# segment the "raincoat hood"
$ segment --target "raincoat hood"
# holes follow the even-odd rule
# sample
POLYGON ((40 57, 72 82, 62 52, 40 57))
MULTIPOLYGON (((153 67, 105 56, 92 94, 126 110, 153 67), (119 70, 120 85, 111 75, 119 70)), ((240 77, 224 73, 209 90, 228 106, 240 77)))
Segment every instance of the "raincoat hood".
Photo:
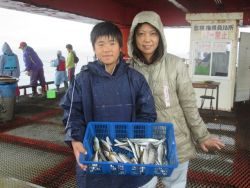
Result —
POLYGON ((2 47, 2 52, 6 55, 12 55, 13 53, 9 45, 7 45, 9 44, 5 42, 2 47))
POLYGON ((104 66, 101 62, 97 61, 92 62, 88 63, 88 67, 89 71, 90 71, 95 74, 100 76, 107 77, 116 76, 120 76, 124 74, 124 72, 125 74, 128 68, 128 63, 127 65, 124 61, 120 60, 121 61, 117 64, 113 75, 111 75, 105 71, 105 67, 104 66))
POLYGON ((164 47, 164 53, 163 57, 164 57, 166 53, 167 47, 166 41, 164 33, 164 28, 161 20, 159 15, 156 13, 152 11, 143 11, 139 13, 134 17, 130 30, 130 33, 128 41, 128 55, 131 57, 133 57, 133 53, 134 47, 132 44, 133 35, 135 34, 134 31, 136 26, 141 23, 148 23, 155 27, 159 32, 161 36, 161 39, 163 43, 164 47))

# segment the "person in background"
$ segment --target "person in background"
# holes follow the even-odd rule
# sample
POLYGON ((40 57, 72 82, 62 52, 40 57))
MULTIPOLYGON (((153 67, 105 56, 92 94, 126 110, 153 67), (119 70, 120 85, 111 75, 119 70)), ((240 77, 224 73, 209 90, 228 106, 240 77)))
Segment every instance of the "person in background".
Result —
MULTIPOLYGON (((10 47, 7 42, 4 42, 2 49, 3 55, 0 56, 0 76, 10 76, 14 77, 18 80, 20 76, 20 70, 19 61, 17 55, 14 53, 12 51, 10 47)), ((20 93, 18 86, 16 88, 16 95, 17 97, 21 94, 20 93)))
MULTIPOLYGON (((179 164, 170 177, 163 177, 162 180, 164 185, 168 188, 185 188, 186 184, 189 160, 195 155, 195 144, 199 145, 203 151, 208 152, 206 151, 216 149, 221 150, 225 145, 217 138, 211 136, 207 129, 205 124, 199 114, 196 104, 196 99, 195 94, 190 77, 189 77, 187 68, 180 58, 167 53, 166 47, 167 47, 163 29, 163 25, 159 16, 159 15, 151 11, 144 11, 139 13, 134 17, 130 31, 128 43, 128 53, 131 58, 128 62, 129 64, 144 75, 148 82, 153 94, 155 102, 157 115, 157 122, 173 122, 175 134, 179 164)), ((152 179, 151 182, 152 187, 155 187, 157 182, 152 179)))
POLYGON ((17 55, 13 53, 10 47, 7 42, 5 42, 2 47, 3 56, 2 54, 0 57, 0 75, 3 76, 11 76, 19 79, 20 73, 19 61, 17 55))
POLYGON ((82 143, 86 127, 89 121, 114 122, 154 122, 156 118, 156 114, 153 97, 149 87, 143 75, 131 68, 126 64, 121 55, 122 41, 122 36, 121 32, 117 26, 110 22, 102 22, 95 25, 91 33, 91 41, 97 60, 93 62, 88 63, 88 65, 82 67, 81 71, 76 77, 74 83, 70 85, 69 89, 64 97, 61 105, 64 110, 64 116, 63 120, 66 134, 65 139, 66 143, 72 146, 77 163, 76 179, 78 187, 83 188, 137 188, 143 185, 150 180, 153 176, 139 176, 99 175, 85 175, 86 166, 79 163, 79 157, 80 153, 87 153, 82 143))
POLYGON ((28 46, 26 42, 21 42, 19 47, 23 52, 23 60, 25 64, 25 70, 28 76, 30 76, 30 84, 32 88, 32 93, 31 97, 37 96, 38 95, 37 90, 38 81, 39 81, 42 88, 42 95, 45 95, 46 93, 46 84, 44 74, 43 64, 41 60, 37 54, 33 49, 32 47, 28 46))
POLYGON ((67 52, 68 50, 68 55, 66 61, 66 67, 68 71, 68 78, 70 82, 70 84, 74 81, 75 73, 75 64, 74 55, 73 46, 71 44, 67 44, 66 46, 67 52))
POLYGON ((65 90, 66 89, 68 89, 68 81, 66 72, 65 63, 65 59, 63 55, 62 57, 62 53, 59 49, 57 52, 57 59, 51 61, 50 63, 52 67, 56 67, 55 75, 55 79, 54 84, 55 82, 57 92, 59 92, 60 84, 63 83, 64 83, 65 90))

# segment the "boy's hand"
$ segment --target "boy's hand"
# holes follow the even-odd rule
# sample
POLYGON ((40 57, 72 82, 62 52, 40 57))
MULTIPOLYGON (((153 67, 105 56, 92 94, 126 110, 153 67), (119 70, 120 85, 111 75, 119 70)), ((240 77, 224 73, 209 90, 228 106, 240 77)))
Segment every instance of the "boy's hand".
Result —
POLYGON ((84 148, 82 143, 78 141, 72 141, 71 143, 73 148, 74 154, 76 158, 76 160, 78 164, 82 170, 86 170, 87 168, 87 166, 80 163, 79 160, 80 153, 83 153, 85 156, 87 153, 87 152, 85 148, 84 148))

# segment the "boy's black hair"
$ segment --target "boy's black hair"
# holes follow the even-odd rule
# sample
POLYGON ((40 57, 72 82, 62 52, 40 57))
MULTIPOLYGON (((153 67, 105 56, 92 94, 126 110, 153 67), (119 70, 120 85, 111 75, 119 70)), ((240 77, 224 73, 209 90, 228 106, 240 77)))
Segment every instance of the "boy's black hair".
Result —
POLYGON ((108 36, 113 38, 117 40, 119 44, 120 47, 124 46, 123 45, 122 34, 120 30, 116 25, 111 22, 107 21, 103 22, 102 22, 95 25, 91 32, 91 42, 93 47, 98 37, 104 36, 108 36))
POLYGON ((138 58, 145 63, 148 64, 156 62, 158 60, 163 57, 164 53, 164 46, 160 33, 157 28, 156 28, 149 23, 146 22, 144 23, 140 23, 135 27, 133 36, 132 40, 132 44, 133 48, 134 48, 132 53, 133 55, 134 56, 138 58), (145 23, 150 24, 153 28, 154 27, 157 32, 159 36, 159 42, 158 46, 155 51, 149 63, 142 53, 138 48, 136 42, 136 34, 139 29, 145 23))

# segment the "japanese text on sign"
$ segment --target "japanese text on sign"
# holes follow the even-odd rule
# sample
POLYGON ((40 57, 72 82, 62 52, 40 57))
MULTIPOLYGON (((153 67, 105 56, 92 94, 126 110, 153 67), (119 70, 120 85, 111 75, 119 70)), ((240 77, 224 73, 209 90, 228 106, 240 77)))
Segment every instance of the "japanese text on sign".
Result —
POLYGON ((222 39, 229 39, 230 37, 230 33, 232 33, 234 29, 234 25, 232 24, 209 24, 211 25, 205 24, 201 24, 203 25, 193 25, 193 28, 194 32, 199 33, 200 33, 200 37, 208 39, 217 39, 215 40, 222 39))

